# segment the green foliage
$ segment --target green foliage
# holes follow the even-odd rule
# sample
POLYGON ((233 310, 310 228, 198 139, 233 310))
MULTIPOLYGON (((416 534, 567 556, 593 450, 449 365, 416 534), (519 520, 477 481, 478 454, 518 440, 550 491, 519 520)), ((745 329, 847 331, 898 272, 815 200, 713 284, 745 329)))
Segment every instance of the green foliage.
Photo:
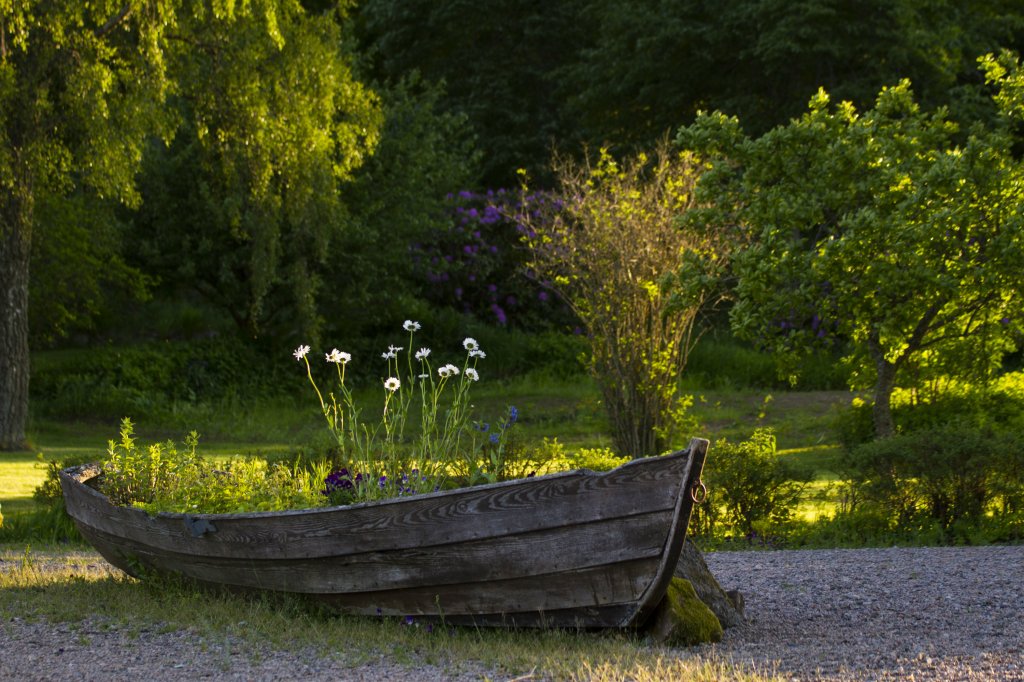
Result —
POLYGON ((74 522, 66 512, 62 498, 50 504, 38 505, 32 510, 9 516, 6 523, 0 527, 0 542, 79 543, 84 543, 84 539, 80 535, 74 522))
POLYGON ((531 253, 528 266, 535 277, 549 282, 578 317, 590 342, 589 369, 601 388, 619 454, 637 457, 663 452, 686 409, 677 394, 678 377, 695 342, 695 325, 699 312, 715 298, 715 275, 728 249, 718 230, 699 231, 678 229, 678 216, 694 207, 692 190, 701 169, 688 154, 673 154, 663 144, 651 159, 642 154, 621 165, 605 149, 593 165, 560 160, 555 165, 559 186, 556 196, 530 195, 524 186, 519 218, 531 253), (681 258, 689 265, 679 277, 671 276, 681 258))
POLYGON ((839 98, 867 107, 881 86, 910 77, 929 106, 951 104, 957 117, 972 120, 992 115, 991 101, 986 105, 973 64, 978 54, 1021 44, 1024 22, 1019 6, 1005 0, 946 0, 924 3, 913 0, 738 0, 715 4, 693 0, 598 0, 586 3, 586 12, 580 12, 585 38, 576 58, 559 70, 567 108, 592 143, 619 142, 643 148, 703 110, 720 110, 739 117, 753 131, 760 134, 799 116, 807 94, 823 87, 839 98))
POLYGON ((418 70, 431 82, 447 82, 444 110, 466 114, 485 153, 484 178, 487 186, 507 186, 516 167, 527 167, 533 176, 547 179, 546 161, 552 147, 579 150, 579 143, 619 145, 619 151, 651 148, 661 136, 705 110, 721 110, 740 117, 754 132, 761 133, 799 116, 807 95, 820 87, 866 108, 883 85, 910 77, 927 106, 949 105, 959 121, 991 120, 995 112, 974 69, 976 56, 1004 48, 1024 48, 1024 16, 1015 0, 941 0, 925 3, 914 0, 734 0, 725 4, 693 0, 575 0, 556 4, 500 1, 484 5, 463 0, 370 0, 359 5, 357 31, 374 76, 389 81, 418 70))
MULTIPOLYGON (((1001 433, 1024 429, 1024 373, 1005 374, 990 385, 975 385, 948 381, 918 390, 896 390, 893 397, 893 414, 897 433, 906 433, 939 429, 953 422, 967 424, 974 428, 986 429, 1001 433)), ((874 439, 871 407, 862 400, 854 399, 850 407, 837 413, 833 429, 841 445, 848 449, 853 449, 874 439)))
POLYGON ((943 110, 926 114, 913 99, 908 81, 881 91, 873 109, 859 113, 846 101, 833 108, 824 90, 811 99, 809 113, 756 139, 747 138, 736 119, 717 114, 702 115, 693 126, 680 131, 679 142, 699 152, 712 168, 698 184, 698 199, 709 204, 687 215, 697 225, 741 225, 749 245, 735 260, 738 300, 731 314, 733 327, 740 336, 761 342, 788 361, 789 373, 798 374, 798 360, 816 347, 838 339, 857 386, 874 386, 875 430, 880 437, 893 433, 890 399, 896 385, 917 386, 943 376, 986 379, 998 369, 1003 355, 1012 350, 1023 321, 1017 313, 1024 290, 1024 195, 1021 164, 1008 153, 1009 142, 1004 130, 974 128, 963 143, 943 110))
POLYGON ((38 457, 39 465, 45 467, 45 476, 43 481, 33 492, 33 498, 36 502, 45 506, 51 506, 58 505, 63 507, 63 495, 58 472, 68 467, 87 463, 92 460, 90 455, 76 454, 63 456, 59 458, 47 459, 40 453, 38 457))
POLYGON ((775 357, 756 348, 751 344, 738 341, 722 330, 714 329, 701 337, 689 356, 687 370, 681 378, 684 388, 691 389, 792 389, 806 391, 844 389, 848 384, 848 373, 833 353, 823 350, 814 351, 802 360, 799 375, 795 377, 795 383, 779 376, 779 368, 775 357))
POLYGON ((69 196, 47 195, 38 199, 35 218, 45 229, 46 238, 33 240, 31 263, 32 278, 30 283, 31 339, 34 347, 50 346, 74 332, 95 330, 97 321, 121 299, 144 300, 152 282, 146 274, 130 266, 121 255, 123 235, 127 226, 116 218, 111 204, 82 193, 69 196))
POLYGON ((370 64, 369 72, 380 80, 394 82, 415 71, 431 82, 443 82, 447 86, 440 104, 443 111, 467 117, 483 153, 482 172, 484 186, 507 187, 514 181, 515 169, 527 164, 535 173, 545 173, 552 142, 573 134, 573 121, 561 119, 558 100, 554 96, 553 68, 570 59, 584 29, 579 10, 584 3, 571 2, 554 5, 503 0, 480 3, 457 0, 372 0, 360 4, 358 34, 370 64))
POLYGON ((326 463, 304 467, 297 461, 293 467, 282 464, 269 465, 263 458, 233 458, 220 462, 204 458, 197 451, 198 435, 193 431, 179 449, 173 442, 155 443, 143 448, 136 444, 133 424, 126 417, 122 422, 119 441, 110 441, 107 457, 102 464, 103 472, 99 488, 115 504, 136 506, 148 511, 219 513, 265 511, 322 506, 328 500, 322 493, 323 481, 328 471, 326 463))
POLYGON ((154 416, 168 413, 177 405, 219 401, 236 396, 258 395, 264 398, 281 394, 287 385, 283 383, 284 366, 254 372, 254 367, 267 365, 256 348, 235 338, 221 338, 196 341, 152 343, 121 347, 102 347, 85 350, 54 351, 38 354, 33 368, 32 385, 33 409, 41 416, 77 418, 119 419, 127 414, 154 416))
POLYGON ((905 530, 937 525, 947 539, 954 539, 970 524, 977 524, 987 514, 1006 517, 1019 517, 1024 509, 1024 447, 1019 434, 1002 434, 954 421, 944 425, 900 435, 862 445, 851 451, 846 464, 854 510, 861 505, 869 511, 877 509, 885 516, 891 530, 905 530))
POLYGON ((183 289, 189 286, 229 314, 244 333, 254 336, 265 330, 286 328, 309 336, 317 334, 321 323, 317 300, 332 242, 342 234, 347 216, 339 191, 373 152, 378 142, 382 117, 378 98, 352 75, 351 59, 342 46, 342 13, 310 14, 297 3, 281 3, 270 31, 262 16, 234 16, 230 21, 205 18, 188 24, 189 43, 167 55, 180 90, 173 109, 182 122, 172 145, 153 144, 148 149, 142 186, 145 203, 135 220, 134 246, 137 258, 169 283, 183 289))
POLYGON ((32 493, 33 504, 31 509, 10 517, 6 528, 0 523, 0 542, 23 541, 46 542, 81 542, 82 540, 73 521, 66 512, 58 472, 67 467, 85 463, 91 460, 91 455, 77 454, 64 455, 47 460, 40 452, 36 466, 45 470, 43 480, 32 493))
POLYGON ((721 534, 720 524, 726 529, 747 537, 776 535, 784 531, 801 497, 805 483, 811 479, 811 474, 800 470, 777 454, 775 434, 769 429, 756 429, 748 440, 738 443, 731 443, 723 439, 714 443, 703 477, 709 490, 706 501, 695 509, 695 526, 701 534, 721 534))
POLYGON ((325 336, 353 337, 382 332, 381 321, 415 313, 418 320, 428 317, 417 299, 423 298, 420 280, 408 248, 430 243, 451 226, 445 196, 477 181, 479 157, 465 116, 443 110, 444 88, 429 84, 414 73, 393 84, 374 86, 382 101, 383 119, 379 142, 373 153, 340 190, 348 216, 329 246, 330 254, 323 276, 329 295, 321 296, 318 305, 325 318, 325 336))
POLYGON ((569 455, 566 460, 569 469, 587 469, 595 471, 608 471, 629 462, 629 458, 616 456, 610 448, 580 448, 569 455))
POLYGON ((630 461, 630 457, 618 457, 610 448, 581 448, 571 452, 566 452, 565 445, 556 438, 545 437, 540 444, 533 447, 530 459, 533 464, 535 473, 550 473, 555 471, 581 469, 586 469, 594 471, 607 471, 615 468, 630 461))

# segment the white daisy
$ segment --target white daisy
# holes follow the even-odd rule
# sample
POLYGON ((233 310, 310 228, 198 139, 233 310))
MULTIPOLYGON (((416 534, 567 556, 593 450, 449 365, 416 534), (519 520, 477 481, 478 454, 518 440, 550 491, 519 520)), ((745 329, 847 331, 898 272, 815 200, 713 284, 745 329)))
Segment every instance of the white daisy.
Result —
POLYGON ((400 388, 401 384, 399 379, 395 377, 391 377, 384 381, 384 388, 389 391, 394 392, 400 388))
POLYGON ((310 350, 310 347, 307 345, 300 345, 293 353, 294 357, 298 360, 303 360, 310 350))
POLYGON ((473 351, 479 348, 478 342, 474 338, 468 337, 463 340, 463 345, 466 350, 473 351))
POLYGON ((421 327, 420 323, 410 320, 406 320, 403 325, 403 327, 406 331, 413 332, 418 331, 421 327))
POLYGON ((326 354, 326 361, 331 363, 340 364, 347 364, 351 359, 351 355, 346 352, 342 352, 335 348, 328 354, 326 354))
POLYGON ((467 368, 465 371, 465 376, 473 381, 479 381, 479 376, 477 372, 474 368, 467 368))
POLYGON ((469 352, 469 357, 481 358, 481 359, 486 357, 485 352, 479 349, 474 349, 469 352))
POLYGON ((415 353, 415 358, 418 360, 422 360, 428 357, 431 353, 431 349, 424 347, 415 353))

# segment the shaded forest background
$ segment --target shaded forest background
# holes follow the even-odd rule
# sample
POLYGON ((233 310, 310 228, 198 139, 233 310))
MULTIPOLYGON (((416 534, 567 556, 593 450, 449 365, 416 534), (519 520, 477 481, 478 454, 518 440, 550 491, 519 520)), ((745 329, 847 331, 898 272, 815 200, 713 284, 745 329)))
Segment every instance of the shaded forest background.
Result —
MULTIPOLYGON (((577 0, 555 3, 367 0, 346 16, 333 15, 332 3, 306 2, 308 13, 330 15, 354 79, 375 94, 380 117, 378 143, 333 195, 303 206, 313 227, 299 230, 286 205, 276 213, 253 210, 245 178, 232 177, 221 154, 202 149, 197 131, 185 124, 168 146, 157 139, 147 146, 139 182, 141 202, 133 211, 78 196, 47 203, 39 210, 46 236, 33 240, 30 325, 34 348, 152 338, 236 335, 286 349, 299 340, 365 338, 410 316, 468 314, 494 327, 572 330, 572 320, 536 285, 518 276, 516 235, 496 215, 485 215, 487 194, 516 186, 516 170, 523 167, 539 184, 549 180, 552 151, 578 155, 604 144, 618 153, 649 148, 706 109, 737 115, 748 133, 762 133, 800 114, 818 87, 867 108, 881 88, 908 77, 923 108, 945 107, 964 130, 995 115, 976 58, 987 52, 1024 47, 1024 12, 1011 1, 961 2, 746 1, 733 3, 577 0)), ((334 193, 310 181, 307 192, 334 193)), ((217 77, 217 71, 196 71, 196 79, 217 77)))

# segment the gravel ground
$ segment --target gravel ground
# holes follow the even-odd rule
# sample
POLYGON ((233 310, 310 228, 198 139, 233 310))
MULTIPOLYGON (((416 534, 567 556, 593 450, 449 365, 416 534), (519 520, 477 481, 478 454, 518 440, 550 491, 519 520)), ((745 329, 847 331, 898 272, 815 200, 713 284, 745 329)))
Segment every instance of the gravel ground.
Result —
MULTIPOLYGON (((713 553, 705 559, 724 587, 741 589, 750 624, 727 631, 723 643, 686 651, 684 656, 713 655, 792 680, 991 680, 1024 681, 1024 546, 1006 547, 832 550, 713 553)), ((472 664, 445 668, 426 665, 412 668, 383 660, 354 669, 336 661, 318 659, 313 652, 285 652, 255 649, 251 644, 233 640, 201 641, 187 631, 124 630, 99 621, 53 624, 15 618, 0 624, 0 680, 278 680, 462 680, 501 679, 472 664)), ((83 566, 84 573, 103 573, 106 566, 99 561, 83 566)))
POLYGON ((737 588, 744 594, 749 625, 728 630, 722 643, 702 650, 715 650, 736 662, 750 662, 760 670, 774 670, 786 678, 802 680, 977 680, 1024 681, 1024 546, 912 548, 754 552, 722 552, 705 555, 711 571, 726 589, 737 588))

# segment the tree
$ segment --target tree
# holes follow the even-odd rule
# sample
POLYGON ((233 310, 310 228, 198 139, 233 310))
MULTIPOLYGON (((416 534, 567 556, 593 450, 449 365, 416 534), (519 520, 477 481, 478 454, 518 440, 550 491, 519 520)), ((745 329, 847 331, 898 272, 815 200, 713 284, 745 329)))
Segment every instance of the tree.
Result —
POLYGON ((698 335, 695 325, 699 313, 714 292, 706 273, 717 265, 726 249, 717 230, 678 229, 677 218, 694 207, 693 186, 701 169, 688 154, 672 153, 665 142, 651 158, 641 154, 620 166, 604 149, 594 165, 562 159, 554 164, 559 186, 552 197, 524 192, 519 219, 532 253, 528 266, 539 280, 549 282, 579 318, 591 342, 590 369, 599 386, 611 424, 615 446, 621 455, 637 457, 659 454, 668 442, 678 417, 678 376, 698 335), (682 277, 672 277, 681 260, 689 263, 682 277))
POLYGON ((702 0, 589 0, 584 18, 589 23, 586 43, 578 50, 578 57, 559 70, 560 95, 570 115, 591 143, 618 142, 643 148, 683 122, 690 122, 699 110, 720 110, 739 116, 748 130, 760 134, 801 114, 806 95, 822 86, 838 98, 868 107, 881 86, 909 76, 928 105, 955 101, 955 117, 984 115, 977 93, 982 82, 975 68, 975 56, 1004 47, 1024 46, 1024 15, 1014 0, 939 0, 925 3, 914 0, 733 0, 725 3, 702 0))
POLYGON ((119 218, 116 204, 81 192, 66 196, 48 195, 36 199, 36 221, 45 228, 46 238, 33 240, 30 266, 32 274, 29 290, 30 330, 30 345, 34 348, 54 346, 73 333, 92 333, 120 302, 147 299, 151 282, 150 278, 126 262, 123 256, 123 237, 128 224, 119 218))
MULTIPOLYGON (((24 444, 29 382, 28 309, 32 240, 48 237, 48 226, 40 222, 39 207, 51 198, 83 193, 93 199, 136 205, 140 199, 134 183, 145 143, 154 137, 169 139, 176 125, 175 111, 163 104, 172 92, 190 92, 207 76, 199 69, 176 79, 170 70, 180 52, 205 53, 200 37, 224 39, 237 19, 254 22, 282 52, 287 49, 285 28, 304 10, 295 0, 259 0, 249 3, 219 0, 202 3, 97 0, 93 2, 0 3, 0 292, 0 448, 18 447, 24 444)), ((236 131, 251 130, 264 114, 259 99, 242 100, 231 110, 238 114, 236 131)), ((357 164, 365 151, 354 135, 338 160, 345 171, 357 164)), ((240 97, 253 91, 207 93, 207 102, 214 106, 218 96, 240 97)), ((218 142, 234 150, 245 143, 241 136, 228 135, 218 142)), ((289 125, 272 126, 272 134, 288 136, 289 125)), ((221 55, 228 56, 233 46, 223 41, 221 55)), ((250 73, 256 73, 260 65, 249 63, 250 73)))
POLYGON ((485 186, 506 187, 515 182, 515 169, 526 166, 534 176, 546 174, 552 144, 572 134, 575 123, 561 117, 554 71, 573 58, 582 38, 585 1, 503 0, 367 0, 358 8, 358 34, 374 78, 394 82, 416 70, 428 81, 445 83, 442 111, 466 115, 483 153, 482 175, 485 186))
POLYGON ((407 318, 423 303, 422 278, 415 265, 416 246, 433 243, 450 229, 451 218, 446 196, 476 182, 479 159, 465 115, 446 112, 440 104, 444 89, 412 75, 394 84, 374 86, 381 97, 384 115, 379 144, 374 153, 340 191, 349 213, 344 232, 332 246, 332 258, 324 277, 331 291, 344 293, 326 298, 319 303, 327 321, 325 332, 346 338, 358 337, 380 332, 382 321, 407 318))
POLYGON ((339 191, 371 155, 379 138, 382 116, 378 97, 354 79, 339 23, 345 15, 305 12, 296 4, 284 3, 276 15, 273 33, 258 15, 236 17, 231 25, 215 22, 198 23, 166 55, 178 86, 172 104, 183 123, 171 147, 155 142, 148 150, 141 186, 144 202, 134 229, 135 260, 177 290, 191 290, 231 316, 241 332, 252 339, 270 330, 315 340, 322 324, 317 302, 333 244, 344 235, 349 215, 339 191))
POLYGON ((34 233, 46 239, 46 226, 38 223, 38 208, 52 196, 66 196, 77 190, 105 200, 137 201, 132 181, 145 135, 168 133, 170 121, 159 105, 169 86, 161 60, 161 43, 165 30, 176 21, 175 8, 169 3, 143 8, 130 3, 103 1, 91 3, 5 3, 0 6, 0 292, 0 446, 0 450, 23 446, 28 408, 29 365, 28 322, 30 263, 34 233))
MULTIPOLYGON (((698 152, 713 168, 699 182, 698 197, 714 206, 691 214, 696 222, 733 225, 753 241, 735 260, 738 300, 730 315, 735 331, 779 353, 792 373, 800 356, 815 345, 839 338, 848 343, 845 359, 855 366, 857 384, 874 386, 874 430, 879 438, 895 433, 890 399, 897 385, 911 385, 939 375, 984 379, 996 371, 1024 322, 1019 312, 1024 291, 1024 174, 1020 162, 1009 156, 1009 121, 998 129, 973 128, 962 145, 957 143, 958 129, 941 110, 928 114, 915 103, 908 81, 881 91, 873 109, 860 113, 848 101, 833 107, 826 92, 818 91, 805 115, 754 140, 743 133, 737 120, 718 113, 701 115, 693 125, 680 131, 679 143, 698 152)), ((989 81, 1007 83, 989 68, 989 81)))

